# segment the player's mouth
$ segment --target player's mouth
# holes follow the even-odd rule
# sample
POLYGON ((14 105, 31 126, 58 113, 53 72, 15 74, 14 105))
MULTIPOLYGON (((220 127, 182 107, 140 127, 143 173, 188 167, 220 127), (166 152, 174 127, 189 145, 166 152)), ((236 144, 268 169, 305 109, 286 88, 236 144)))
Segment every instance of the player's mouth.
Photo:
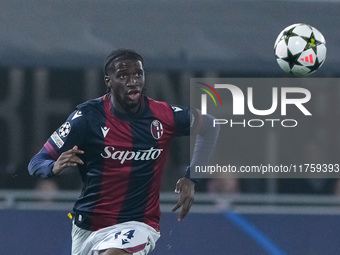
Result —
POLYGON ((135 100, 139 98, 141 93, 140 92, 139 90, 130 90, 127 92, 127 96, 128 96, 130 100, 135 100))

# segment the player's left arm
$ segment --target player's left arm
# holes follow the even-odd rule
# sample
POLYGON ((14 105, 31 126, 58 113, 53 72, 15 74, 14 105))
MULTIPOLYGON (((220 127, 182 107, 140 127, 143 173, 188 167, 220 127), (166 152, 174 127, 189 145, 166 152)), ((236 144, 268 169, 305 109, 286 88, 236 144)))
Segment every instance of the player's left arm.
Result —
POLYGON ((194 190, 195 184, 198 180, 190 178, 190 167, 194 167, 197 165, 206 165, 208 162, 214 149, 219 133, 219 127, 213 127, 213 123, 214 117, 210 115, 201 115, 198 110, 192 108, 190 111, 183 109, 183 111, 179 111, 179 114, 174 113, 175 118, 175 122, 177 121, 179 128, 179 135, 187 135, 191 134, 196 136, 195 144, 191 164, 187 169, 184 177, 179 179, 176 185, 175 193, 180 193, 180 198, 177 204, 171 209, 175 212, 178 208, 183 207, 178 218, 179 221, 183 220, 189 211, 194 201, 194 190))

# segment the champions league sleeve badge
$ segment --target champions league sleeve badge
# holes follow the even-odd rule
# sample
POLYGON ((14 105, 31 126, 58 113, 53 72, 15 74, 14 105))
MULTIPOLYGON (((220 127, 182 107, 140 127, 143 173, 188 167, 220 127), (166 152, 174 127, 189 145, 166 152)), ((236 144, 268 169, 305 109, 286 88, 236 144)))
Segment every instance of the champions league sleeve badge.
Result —
POLYGON ((70 133, 71 129, 71 124, 68 122, 66 122, 59 128, 58 133, 61 138, 64 138, 70 133))
POLYGON ((64 144, 63 138, 67 137, 71 130, 71 124, 69 122, 65 122, 60 128, 51 135, 51 138, 55 144, 56 144, 58 148, 61 148, 64 144))

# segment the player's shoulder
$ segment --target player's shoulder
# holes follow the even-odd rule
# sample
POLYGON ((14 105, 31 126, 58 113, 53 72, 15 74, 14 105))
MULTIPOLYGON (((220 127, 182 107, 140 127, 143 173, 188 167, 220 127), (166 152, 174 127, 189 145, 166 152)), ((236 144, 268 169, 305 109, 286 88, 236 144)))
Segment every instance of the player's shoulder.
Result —
POLYGON ((104 106, 105 96, 89 100, 76 106, 76 108, 74 112, 69 116, 68 120, 72 122, 73 124, 80 123, 80 124, 84 122, 85 121, 92 123, 100 114, 104 114, 105 110, 104 111, 104 106))
POLYGON ((92 99, 78 105, 77 104, 76 110, 81 112, 83 115, 87 115, 100 111, 100 112, 104 112, 104 101, 109 99, 107 99, 107 95, 105 95, 103 96, 98 98, 92 99))
POLYGON ((154 99, 147 97, 146 97, 148 101, 149 107, 154 108, 160 108, 164 109, 169 108, 169 104, 166 102, 162 101, 158 101, 154 99))
POLYGON ((150 107, 158 110, 164 112, 165 110, 170 112, 175 113, 187 111, 189 110, 189 107, 182 106, 165 102, 163 101, 159 101, 149 98, 148 97, 150 107))
POLYGON ((78 105, 77 104, 77 109, 80 110, 87 111, 85 110, 97 109, 101 109, 105 100, 107 100, 107 95, 105 95, 98 98, 92 99, 78 105))

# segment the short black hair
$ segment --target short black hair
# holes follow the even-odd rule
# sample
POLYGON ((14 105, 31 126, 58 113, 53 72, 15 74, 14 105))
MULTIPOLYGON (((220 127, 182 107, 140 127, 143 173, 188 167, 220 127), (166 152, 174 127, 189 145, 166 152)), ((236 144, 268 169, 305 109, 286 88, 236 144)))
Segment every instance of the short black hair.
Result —
POLYGON ((134 50, 130 49, 116 49, 118 50, 113 50, 107 57, 105 60, 104 67, 104 75, 108 75, 108 70, 109 72, 112 68, 112 63, 117 60, 128 59, 138 60, 142 62, 144 61, 142 56, 134 50))

